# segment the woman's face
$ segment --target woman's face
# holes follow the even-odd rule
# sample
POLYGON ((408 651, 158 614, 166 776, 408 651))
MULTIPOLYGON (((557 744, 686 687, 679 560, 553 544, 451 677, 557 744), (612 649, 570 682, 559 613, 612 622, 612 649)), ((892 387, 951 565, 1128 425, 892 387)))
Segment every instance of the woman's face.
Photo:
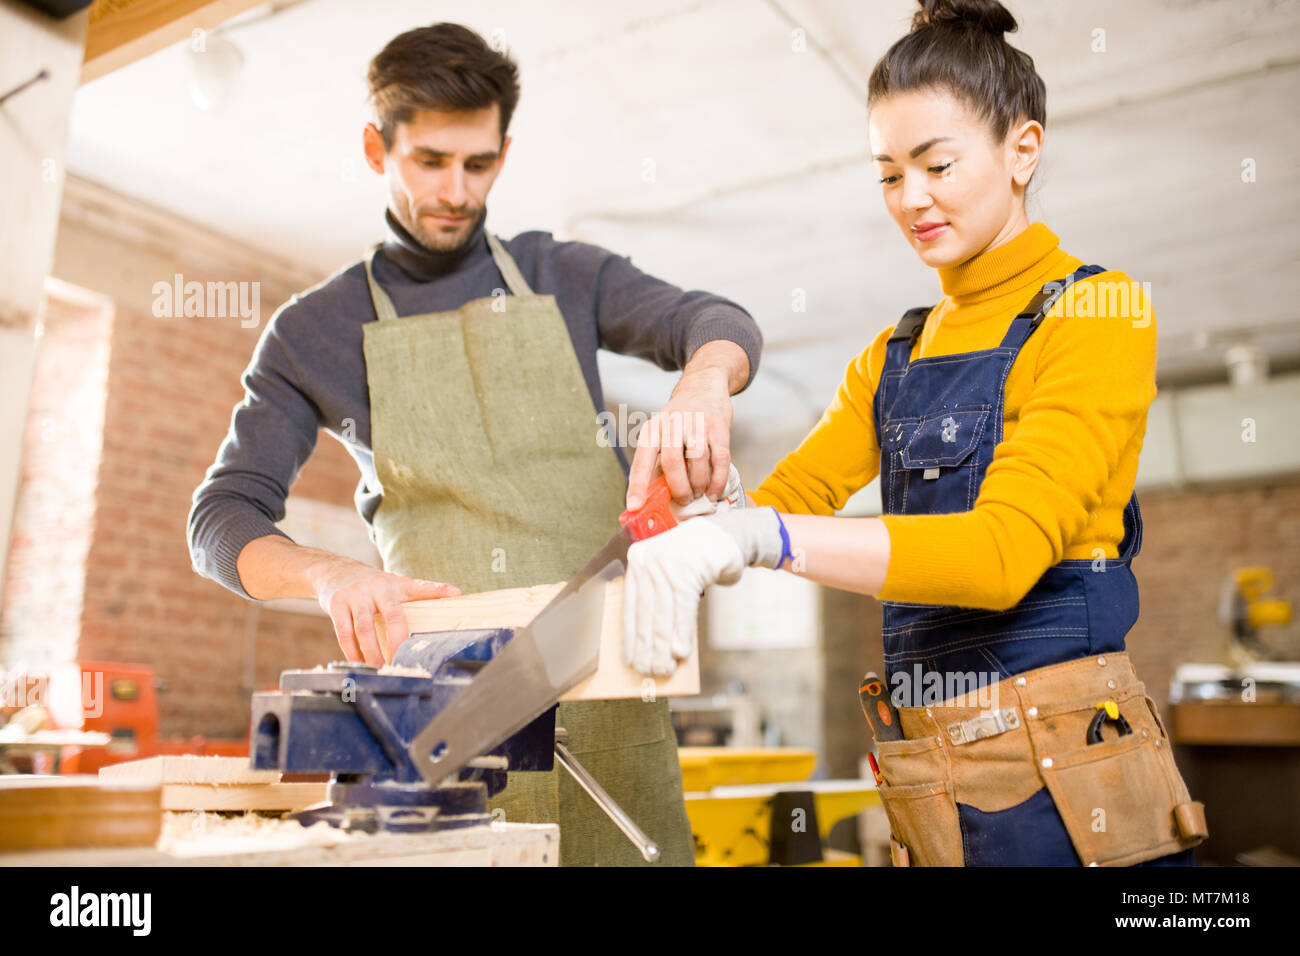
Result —
POLYGON ((1014 237, 1028 225, 1024 208, 1024 189, 1035 167, 1042 138, 1042 126, 1031 121, 1011 129, 1003 142, 994 143, 985 123, 946 90, 932 89, 893 93, 874 104, 869 115, 870 146, 879 174, 886 207, 909 244, 929 267, 940 268, 957 265, 1014 237))

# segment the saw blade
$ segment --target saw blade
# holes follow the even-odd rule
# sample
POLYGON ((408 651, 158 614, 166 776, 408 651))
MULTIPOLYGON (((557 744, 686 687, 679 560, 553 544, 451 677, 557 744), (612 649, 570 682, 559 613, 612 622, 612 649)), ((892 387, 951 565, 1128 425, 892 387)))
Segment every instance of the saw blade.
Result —
POLYGON ((425 781, 432 786, 462 768, 468 761, 491 750, 547 711, 562 695, 595 672, 599 661, 606 583, 625 574, 628 540, 620 530, 527 626, 517 629, 506 647, 486 664, 413 741, 408 752, 425 781))

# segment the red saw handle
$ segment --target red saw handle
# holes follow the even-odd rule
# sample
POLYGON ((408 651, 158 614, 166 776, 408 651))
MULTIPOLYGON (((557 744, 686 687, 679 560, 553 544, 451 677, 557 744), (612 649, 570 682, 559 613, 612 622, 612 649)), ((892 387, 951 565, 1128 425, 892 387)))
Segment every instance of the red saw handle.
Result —
POLYGON ((664 475, 660 474, 651 483, 645 500, 640 508, 633 510, 626 510, 619 516, 619 523, 630 544, 646 539, 675 527, 678 523, 671 509, 672 496, 664 475))

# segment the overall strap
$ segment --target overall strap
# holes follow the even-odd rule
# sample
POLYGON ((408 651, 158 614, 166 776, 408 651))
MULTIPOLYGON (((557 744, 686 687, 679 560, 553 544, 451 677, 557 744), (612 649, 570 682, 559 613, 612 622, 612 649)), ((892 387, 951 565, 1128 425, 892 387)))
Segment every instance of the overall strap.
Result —
POLYGON ((1046 315, 1054 306, 1069 286, 1079 279, 1106 271, 1103 267, 1096 265, 1085 265, 1061 280, 1055 280, 1044 284, 1026 306, 1013 320, 1000 346, 1018 351, 1046 315))
POLYGON ((531 296, 533 293, 514 260, 499 239, 494 234, 485 231, 490 251, 496 264, 512 294, 518 296, 531 296))
POLYGON ((383 242, 374 244, 365 260, 366 274, 372 303, 377 316, 380 321, 398 318, 396 310, 390 298, 376 280, 373 273, 373 261, 376 253, 383 246, 383 242))
POLYGON ((927 317, 934 307, 916 307, 905 312, 887 342, 884 368, 882 372, 903 369, 908 365, 913 347, 922 330, 927 317))
POLYGON ((890 394, 888 383, 899 378, 908 366, 913 346, 922 329, 927 316, 933 307, 918 307, 905 312, 886 344, 886 354, 880 380, 877 385, 873 401, 873 415, 878 446, 881 441, 881 434, 885 418, 885 406, 890 394))

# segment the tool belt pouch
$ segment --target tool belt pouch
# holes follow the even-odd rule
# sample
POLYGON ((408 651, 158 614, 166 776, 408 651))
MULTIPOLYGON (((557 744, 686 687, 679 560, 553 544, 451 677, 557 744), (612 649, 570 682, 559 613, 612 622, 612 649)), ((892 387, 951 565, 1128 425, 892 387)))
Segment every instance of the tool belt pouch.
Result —
POLYGON ((1108 691, 1105 698, 1115 702, 1124 724, 1112 720, 1100 724, 1101 741, 1087 743, 1089 727, 1099 718, 1096 693, 1055 704, 1038 704, 1038 718, 1028 721, 1040 774, 1067 829, 1074 848, 1085 865, 1129 866, 1201 844, 1208 834, 1202 803, 1193 801, 1173 758, 1172 747, 1154 703, 1141 682, 1108 691), (1118 727, 1126 725, 1130 732, 1120 733, 1118 727))
POLYGON ((1202 843, 1208 834, 1202 803, 1193 801, 1174 761, 1171 744, 1155 705, 1136 676, 1125 653, 1048 666, 999 683, 995 706, 899 707, 900 721, 909 739, 875 741, 882 783, 877 788, 891 827, 891 850, 895 865, 960 866, 966 863, 957 801, 987 813, 1010 808, 1046 787, 1078 855, 1085 865, 1125 866, 1175 853, 1202 843), (1098 721, 1098 703, 1107 701, 1114 706, 1117 718, 1098 721), (1001 721, 988 720, 990 713, 1001 714, 1001 721))
POLYGON ((932 736, 919 739, 876 741, 879 770, 885 782, 878 785, 878 792, 891 827, 891 856, 895 866, 962 866, 964 861, 961 833, 953 784, 947 758, 939 741, 932 736))

